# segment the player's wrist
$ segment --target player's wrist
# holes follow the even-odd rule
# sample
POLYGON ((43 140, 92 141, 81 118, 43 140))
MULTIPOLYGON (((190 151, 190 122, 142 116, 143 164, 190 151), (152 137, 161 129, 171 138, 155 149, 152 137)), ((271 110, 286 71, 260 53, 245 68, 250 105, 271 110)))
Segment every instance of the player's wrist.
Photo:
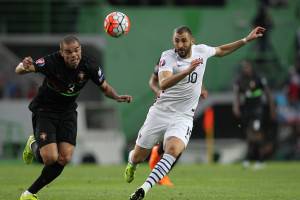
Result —
POLYGON ((120 95, 116 95, 118 96, 114 96, 116 97, 114 98, 117 102, 121 102, 122 101, 122 97, 120 95))
POLYGON ((184 69, 183 74, 186 76, 193 72, 194 70, 190 68, 189 68, 185 70, 184 69))
POLYGON ((248 41, 246 37, 242 38, 244 39, 241 39, 244 44, 246 44, 248 41))

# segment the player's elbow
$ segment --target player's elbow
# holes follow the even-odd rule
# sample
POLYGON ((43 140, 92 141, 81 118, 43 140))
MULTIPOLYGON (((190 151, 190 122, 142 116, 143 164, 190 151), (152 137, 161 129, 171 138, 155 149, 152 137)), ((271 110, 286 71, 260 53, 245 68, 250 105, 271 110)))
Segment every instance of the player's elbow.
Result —
POLYGON ((227 55, 226 51, 222 50, 220 51, 215 55, 218 57, 222 57, 226 55, 227 55))
POLYGON ((149 87, 152 88, 153 86, 153 82, 151 78, 148 83, 149 87))
POLYGON ((223 48, 225 47, 220 46, 216 48, 216 52, 215 56, 220 57, 222 57, 226 55, 227 54, 226 49, 223 48))
POLYGON ((165 90, 169 88, 173 85, 175 84, 172 82, 175 82, 171 80, 167 77, 162 77, 159 81, 158 83, 160 84, 158 85, 160 89, 161 90, 165 90))
POLYGON ((162 90, 166 90, 168 87, 168 85, 164 83, 161 83, 160 86, 161 91, 162 90))
POLYGON ((18 74, 23 74, 24 73, 24 69, 23 64, 22 62, 18 64, 15 69, 15 73, 18 74))

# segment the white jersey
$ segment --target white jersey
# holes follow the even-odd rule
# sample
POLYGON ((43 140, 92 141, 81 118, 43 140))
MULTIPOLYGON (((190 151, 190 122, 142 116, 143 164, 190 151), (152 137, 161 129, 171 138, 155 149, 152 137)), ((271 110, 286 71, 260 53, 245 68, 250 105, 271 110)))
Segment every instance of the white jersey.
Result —
POLYGON ((202 61, 197 68, 191 73, 183 79, 173 86, 161 92, 160 96, 157 100, 154 106, 158 106, 163 108, 167 108, 171 110, 193 116, 198 103, 201 92, 203 77, 205 71, 206 63, 208 58, 215 55, 216 51, 214 47, 212 47, 202 44, 198 45, 192 45, 191 49, 192 53, 190 58, 184 59, 177 54, 174 49, 171 49, 163 52, 161 58, 159 68, 159 73, 163 71, 170 71, 175 74, 189 67, 192 60, 199 59, 202 61))

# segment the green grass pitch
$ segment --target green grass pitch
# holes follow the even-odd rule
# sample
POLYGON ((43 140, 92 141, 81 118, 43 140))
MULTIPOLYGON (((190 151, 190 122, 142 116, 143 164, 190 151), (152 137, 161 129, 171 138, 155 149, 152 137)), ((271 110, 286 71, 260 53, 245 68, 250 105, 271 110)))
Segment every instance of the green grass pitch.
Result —
MULTIPOLYGON (((155 186, 146 196, 145 200, 211 200, 300 200, 300 162, 284 162, 267 163, 266 169, 255 171, 251 169, 244 170, 240 164, 226 165, 215 164, 211 165, 204 164, 192 165, 178 164, 170 174, 171 179, 175 183, 175 187, 169 188, 162 186, 155 186)), ((150 172, 147 165, 140 165, 137 171, 136 178, 131 184, 124 183, 123 172, 125 166, 107 166, 87 165, 73 166, 71 165, 66 168, 61 176, 38 193, 41 200, 127 200, 129 195, 140 185, 142 184, 150 172)), ((41 170, 41 165, 24 165, 20 163, 14 163, 0 162, 0 200, 17 200, 21 192, 28 187, 39 174, 41 170)))

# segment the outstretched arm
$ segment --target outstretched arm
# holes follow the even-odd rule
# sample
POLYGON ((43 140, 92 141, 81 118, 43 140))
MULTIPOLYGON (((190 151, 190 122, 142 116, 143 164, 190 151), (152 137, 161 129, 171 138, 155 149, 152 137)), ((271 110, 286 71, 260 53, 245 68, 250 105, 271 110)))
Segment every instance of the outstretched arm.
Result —
POLYGON ((267 30, 264 28, 259 26, 255 28, 244 38, 228 44, 226 44, 216 47, 216 56, 224 56, 229 54, 241 47, 245 45, 246 43, 256 39, 263 36, 263 33, 267 30))
POLYGON ((118 102, 125 102, 130 103, 132 100, 132 96, 126 95, 118 95, 114 89, 105 81, 104 81, 100 87, 101 89, 105 95, 106 96, 117 101, 118 102))
POLYGON ((33 59, 30 57, 25 57, 21 63, 19 63, 15 70, 16 73, 19 74, 24 74, 32 72, 35 72, 35 68, 33 64, 33 59))

